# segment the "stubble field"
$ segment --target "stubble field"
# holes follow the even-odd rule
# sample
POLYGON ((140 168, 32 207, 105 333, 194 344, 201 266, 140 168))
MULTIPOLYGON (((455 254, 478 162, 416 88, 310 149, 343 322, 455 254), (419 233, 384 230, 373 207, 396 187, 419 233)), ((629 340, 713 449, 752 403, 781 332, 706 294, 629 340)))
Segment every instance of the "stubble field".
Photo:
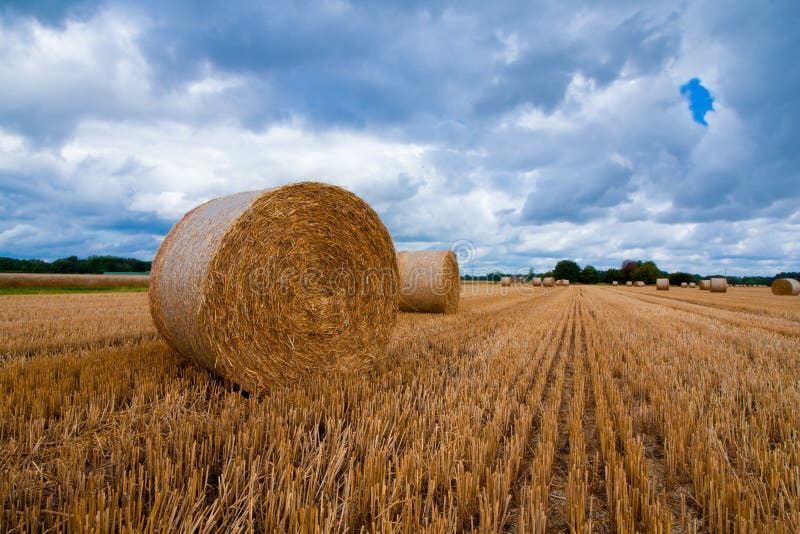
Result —
POLYGON ((467 285, 458 315, 401 314, 384 360, 367 375, 326 375, 254 399, 174 354, 159 338, 151 322, 145 293, 0 296, 0 530, 258 531, 551 532, 799 532, 800 523, 800 298, 772 296, 768 289, 731 288, 726 295, 688 289, 575 287, 502 292, 498 286, 467 285))

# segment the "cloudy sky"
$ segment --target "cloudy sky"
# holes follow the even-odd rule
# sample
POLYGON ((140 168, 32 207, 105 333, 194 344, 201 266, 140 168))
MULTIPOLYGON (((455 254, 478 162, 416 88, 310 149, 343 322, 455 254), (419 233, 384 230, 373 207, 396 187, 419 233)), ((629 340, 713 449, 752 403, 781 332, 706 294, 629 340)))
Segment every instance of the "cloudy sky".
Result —
POLYGON ((564 257, 606 268, 626 258, 654 259, 663 269, 736 274, 800 270, 800 62, 800 4, 794 0, 745 2, 501 2, 276 2, 67 2, 54 1, 0 3, 0 256, 54 258, 69 255, 111 254, 150 259, 170 226, 196 204, 216 196, 308 179, 340 184, 369 201, 386 223, 398 249, 458 248, 464 269, 547 270, 564 257))

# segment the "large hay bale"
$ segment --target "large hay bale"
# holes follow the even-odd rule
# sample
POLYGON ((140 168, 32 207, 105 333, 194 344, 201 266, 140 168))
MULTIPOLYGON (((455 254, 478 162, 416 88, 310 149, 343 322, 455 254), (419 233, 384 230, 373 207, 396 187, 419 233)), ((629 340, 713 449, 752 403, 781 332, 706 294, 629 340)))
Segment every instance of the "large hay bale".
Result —
POLYGON ((501 286, 511 286, 512 282, 512 278, 507 276, 502 276, 500 282, 501 286))
POLYGON ((715 293, 723 293, 727 292, 727 288, 728 286, 726 278, 711 278, 709 282, 709 288, 710 292, 715 293))
POLYGON ((613 281, 612 284, 614 286, 616 286, 620 283, 617 281, 613 281))
POLYGON ((159 332, 176 351, 251 392, 296 380, 318 370, 356 370, 370 367, 386 342, 397 315, 398 277, 395 251, 389 233, 375 212, 362 200, 346 190, 326 184, 303 182, 265 191, 241 193, 212 200, 190 211, 166 236, 153 262, 150 295, 150 310, 159 332))
POLYGON ((541 277, 533 277, 531 280, 531 284, 534 286, 542 286, 542 284, 543 282, 541 277))
POLYGON ((670 286, 670 283, 668 278, 659 278, 656 282, 656 286, 657 290, 669 290, 670 286))
POLYGON ((555 285, 555 279, 552 277, 544 277, 542 281, 542 285, 545 287, 554 287, 555 285))
POLYGON ((776 279, 772 284, 771 290, 774 295, 782 295, 795 296, 800 294, 800 281, 789 278, 776 279))
POLYGON ((399 310, 407 312, 457 313, 460 295, 460 281, 459 268, 455 253, 451 250, 439 250, 437 251, 402 251, 397 253, 397 261, 401 287, 399 303, 399 310))
POLYGON ((701 280, 699 283, 699 289, 702 290, 709 290, 710 288, 710 280, 701 280))
POLYGON ((626 286, 633 286, 633 282, 631 281, 627 281, 626 284, 626 286))

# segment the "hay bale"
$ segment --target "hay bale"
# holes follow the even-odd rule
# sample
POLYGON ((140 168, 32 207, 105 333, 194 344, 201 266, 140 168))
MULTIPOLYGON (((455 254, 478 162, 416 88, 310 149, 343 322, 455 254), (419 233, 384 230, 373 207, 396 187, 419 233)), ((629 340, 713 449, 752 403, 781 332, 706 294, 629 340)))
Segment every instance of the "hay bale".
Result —
POLYGON ((680 285, 681 288, 688 288, 689 286, 690 285, 686 282, 682 282, 680 285))
POLYGON ((726 278, 711 278, 709 284, 709 288, 710 292, 715 293, 723 293, 727 292, 727 288, 728 286, 726 278))
POLYGON ((627 281, 626 284, 626 286, 633 286, 633 282, 631 281, 627 281))
POLYGON ((694 282, 690 282, 692 283, 689 283, 689 288, 694 288, 698 285, 694 282))
POLYGON ((670 283, 668 278, 659 278, 656 282, 656 286, 657 290, 669 290, 670 286, 670 283))
POLYGON ((617 286, 618 285, 618 281, 613 281, 612 284, 613 286, 617 286))
POLYGON ((635 287, 643 287, 645 286, 645 282, 643 281, 635 281, 634 284, 635 287))
POLYGON ((511 286, 512 282, 512 278, 507 276, 503 276, 500 281, 500 285, 503 286, 511 286))
POLYGON ((800 294, 800 281, 789 278, 776 279, 772 284, 771 290, 774 295, 782 295, 795 296, 800 294))
POLYGON ((568 286, 570 285, 570 281, 566 279, 563 279, 560 281, 562 286, 568 286))
POLYGON ((710 288, 710 280, 701 280, 699 284, 699 289, 702 290, 709 290, 710 288))
POLYGON ((159 332, 176 351, 250 392, 293 381, 319 370, 355 370, 369 368, 387 341, 397 315, 398 279, 396 256, 390 235, 376 213, 362 200, 346 190, 326 184, 303 182, 265 191, 241 193, 212 200, 191 211, 174 226, 161 245, 153 262, 150 295, 150 310, 159 332))
POLYGON ((544 277, 542 281, 542 285, 545 287, 554 287, 555 285, 555 279, 552 277, 544 277))
POLYGON ((533 277, 531 281, 531 284, 534 286, 542 286, 542 284, 543 282, 541 277, 533 277))
POLYGON ((407 312, 450 313, 457 313, 460 295, 460 281, 459 268, 455 253, 451 250, 439 250, 437 251, 402 251, 397 253, 397 261, 401 287, 399 303, 399 310, 407 312))

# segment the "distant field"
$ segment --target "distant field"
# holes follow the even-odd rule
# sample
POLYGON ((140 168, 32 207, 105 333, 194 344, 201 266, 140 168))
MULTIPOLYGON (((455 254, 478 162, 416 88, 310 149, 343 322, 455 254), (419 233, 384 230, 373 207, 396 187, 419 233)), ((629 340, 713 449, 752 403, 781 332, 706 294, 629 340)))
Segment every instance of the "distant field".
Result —
POLYGON ((0 308, 0 530, 72 530, 255 531, 560 532, 800 532, 800 297, 773 297, 768 288, 731 288, 723 295, 698 290, 584 286, 520 291, 491 284, 465 284, 460 313, 452 315, 401 314, 383 361, 366 375, 326 375, 255 398, 246 396, 173 353, 158 336, 150 320, 145 293, 121 293, 1 296, 0 308))
POLYGON ((138 288, 146 289, 149 285, 149 276, 141 275, 115 275, 53 274, 0 273, 0 294, 17 294, 42 293, 68 290, 72 291, 87 290, 114 290, 129 291, 138 288))

